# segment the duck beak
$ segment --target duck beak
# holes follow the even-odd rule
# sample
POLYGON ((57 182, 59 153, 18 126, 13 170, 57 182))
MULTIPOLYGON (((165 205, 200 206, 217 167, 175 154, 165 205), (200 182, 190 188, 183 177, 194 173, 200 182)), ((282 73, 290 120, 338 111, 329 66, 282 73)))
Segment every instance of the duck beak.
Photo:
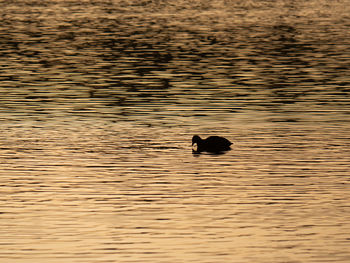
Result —
POLYGON ((193 142, 192 145, 192 151, 197 152, 198 148, 198 145, 197 144, 193 142))

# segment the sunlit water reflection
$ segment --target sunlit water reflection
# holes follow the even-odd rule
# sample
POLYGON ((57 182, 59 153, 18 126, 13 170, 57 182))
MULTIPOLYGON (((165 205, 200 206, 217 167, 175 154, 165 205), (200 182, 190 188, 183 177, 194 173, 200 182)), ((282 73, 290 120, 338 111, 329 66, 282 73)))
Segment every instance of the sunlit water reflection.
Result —
POLYGON ((0 262, 294 262, 349 262, 350 229, 349 156, 350 137, 349 112, 349 5, 344 1, 256 1, 144 1, 3 1, 0 5, 0 81, 0 182, 1 186, 0 207, 0 262), (191 153, 191 138, 195 133, 203 136, 222 135, 234 142, 233 150, 221 155, 191 153))

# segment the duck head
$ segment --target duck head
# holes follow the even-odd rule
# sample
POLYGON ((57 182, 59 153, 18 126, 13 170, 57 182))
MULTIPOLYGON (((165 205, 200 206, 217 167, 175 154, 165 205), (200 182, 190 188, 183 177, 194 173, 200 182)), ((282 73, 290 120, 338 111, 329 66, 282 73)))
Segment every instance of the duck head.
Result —
POLYGON ((197 135, 194 135, 192 138, 192 146, 195 144, 199 145, 197 144, 199 143, 203 140, 197 135))

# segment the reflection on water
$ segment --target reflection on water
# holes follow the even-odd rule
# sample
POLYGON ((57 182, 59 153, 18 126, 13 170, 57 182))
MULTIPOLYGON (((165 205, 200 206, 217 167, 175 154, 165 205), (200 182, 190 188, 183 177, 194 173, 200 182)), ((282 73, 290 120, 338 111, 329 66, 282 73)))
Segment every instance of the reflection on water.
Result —
POLYGON ((135 1, 1 1, 0 6, 0 122, 0 180, 2 194, 0 198, 0 258, 2 262, 294 262, 348 262, 350 257, 348 250, 350 240, 349 149, 350 144, 349 105, 349 5, 344 1, 271 1, 135 1), (234 142, 233 150, 221 155, 204 154, 192 156, 191 139, 194 134, 203 136, 222 135, 234 142))

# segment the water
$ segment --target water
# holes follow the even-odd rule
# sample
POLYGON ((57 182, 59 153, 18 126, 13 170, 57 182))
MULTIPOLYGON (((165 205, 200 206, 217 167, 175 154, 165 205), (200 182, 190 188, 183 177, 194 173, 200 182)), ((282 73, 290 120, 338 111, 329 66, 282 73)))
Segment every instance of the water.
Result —
POLYGON ((350 230, 349 157, 348 150, 350 145, 349 8, 347 1, 198 1, 63 1, 1 1, 0 24, 0 186, 0 258, 1 262, 215 262, 289 262, 349 262, 350 230), (222 135, 234 142, 233 150, 221 155, 191 153, 191 138, 195 133, 201 136, 222 135))

